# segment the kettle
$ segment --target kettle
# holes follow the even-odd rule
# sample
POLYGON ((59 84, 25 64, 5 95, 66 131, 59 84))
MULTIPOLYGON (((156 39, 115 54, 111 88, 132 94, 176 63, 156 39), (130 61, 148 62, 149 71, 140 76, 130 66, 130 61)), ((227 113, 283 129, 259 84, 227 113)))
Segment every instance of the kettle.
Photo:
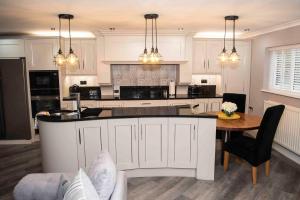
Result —
POLYGON ((71 96, 77 93, 80 93, 80 87, 76 84, 75 84, 69 87, 69 95, 71 96))

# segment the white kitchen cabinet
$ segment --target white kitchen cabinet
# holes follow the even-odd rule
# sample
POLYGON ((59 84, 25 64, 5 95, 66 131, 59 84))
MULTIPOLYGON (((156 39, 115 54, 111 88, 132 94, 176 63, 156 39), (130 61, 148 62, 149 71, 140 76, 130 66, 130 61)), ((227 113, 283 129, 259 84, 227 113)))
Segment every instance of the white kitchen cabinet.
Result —
POLYGON ((108 139, 107 120, 97 120, 93 121, 86 121, 76 122, 77 135, 78 145, 78 155, 79 165, 80 167, 88 169, 89 167, 96 158, 99 153, 104 150, 108 150, 108 139))
POLYGON ((58 41, 57 39, 29 39, 25 40, 25 51, 27 66, 29 70, 55 70, 58 68, 57 67, 54 61, 54 58, 57 53, 59 48, 58 41))
POLYGON ((22 39, 1 39, 0 42, 0 58, 10 58, 25 57, 24 40, 22 39))
POLYGON ((118 100, 114 101, 113 100, 109 101, 99 101, 99 107, 104 108, 110 108, 119 107, 123 107, 123 102, 118 100))
POLYGON ((193 66, 192 68, 193 74, 220 74, 222 71, 221 65, 219 61, 218 60, 218 56, 222 50, 222 44, 223 44, 221 40, 196 40, 195 42, 194 40, 193 51, 193 66))
POLYGON ((222 102, 222 98, 209 98, 207 99, 193 99, 192 105, 200 104, 199 105, 200 112, 213 112, 220 111, 221 109, 222 102))
POLYGON ((170 106, 181 106, 188 105, 192 104, 192 100, 190 99, 175 99, 177 100, 173 99, 175 100, 168 100, 167 102, 169 107, 170 106))
POLYGON ((168 118, 140 118, 139 121, 139 158, 140 168, 154 168, 167 167, 168 137, 168 118))
MULTIPOLYGON (((104 54, 104 61, 138 61, 139 55, 143 53, 144 45, 144 35, 108 35, 104 37, 104 47, 105 45, 104 54)), ((185 36, 177 35, 179 36, 173 35, 158 35, 158 47, 159 51, 162 55, 164 61, 183 61, 185 58, 185 36)), ((151 43, 149 39, 147 45, 149 52, 151 49, 151 43)))
POLYGON ((195 168, 197 159, 197 140, 198 120, 197 118, 193 119, 194 118, 169 118, 169 138, 168 143, 169 141, 168 160, 168 167, 181 168, 195 168))
POLYGON ((80 100, 81 107, 95 108, 100 106, 97 105, 100 104, 96 101, 92 100, 82 100, 81 102, 80 100))
POLYGON ((208 112, 216 112, 221 111, 222 101, 224 99, 220 98, 212 98, 208 100, 208 106, 209 104, 208 108, 208 112))
MULTIPOLYGON (((95 75, 97 74, 96 45, 96 41, 94 40, 87 40, 80 39, 82 40, 72 40, 72 48, 74 52, 78 57, 79 58, 79 62, 76 70, 67 70, 72 68, 73 67, 66 65, 66 74, 71 75, 95 75)), ((65 55, 68 55, 69 51, 69 43, 66 39, 65 44, 65 55)))
POLYGON ((126 107, 150 107, 163 106, 167 106, 167 101, 165 100, 129 100, 127 101, 123 101, 123 106, 126 107))
POLYGON ((109 151, 119 170, 130 169, 134 169, 139 167, 138 154, 138 119, 120 119, 108 120, 109 143, 109 151))

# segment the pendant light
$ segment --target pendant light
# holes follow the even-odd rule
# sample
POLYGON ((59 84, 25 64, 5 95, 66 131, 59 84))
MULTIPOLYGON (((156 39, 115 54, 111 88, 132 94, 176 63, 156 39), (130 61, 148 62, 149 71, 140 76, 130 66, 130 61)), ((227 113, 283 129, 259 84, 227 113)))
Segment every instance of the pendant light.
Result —
POLYGON ((162 57, 158 51, 157 40, 157 19, 159 15, 157 14, 146 14, 144 15, 145 21, 145 48, 143 52, 139 57, 139 61, 140 61, 144 64, 159 64, 159 63, 162 59, 162 57), (147 46, 147 39, 146 41, 147 35, 147 21, 150 20, 151 20, 151 44, 152 44, 150 53, 148 53, 147 46), (154 46, 154 25, 155 27, 155 49, 154 46), (154 24, 155 21, 155 26, 154 24))
POLYGON ((227 20, 225 16, 225 29, 223 43, 223 49, 221 53, 219 55, 219 59, 221 63, 223 63, 227 62, 229 57, 227 53, 225 45, 226 39, 226 33, 227 29, 226 24, 227 20))
POLYGON ((62 14, 58 15, 59 19, 59 49, 57 55, 55 57, 55 62, 58 66, 62 66, 64 65, 66 60, 64 55, 61 49, 61 17, 62 19, 61 15, 62 14))
POLYGON ((233 46, 232 51, 230 55, 229 60, 233 63, 235 63, 239 61, 240 59, 238 54, 236 50, 235 43, 235 22, 238 18, 238 16, 232 16, 233 24, 233 46))
POLYGON ((148 58, 147 45, 147 20, 145 16, 145 41, 144 39, 145 43, 145 46, 144 51, 139 57, 139 61, 144 62, 142 63, 146 63, 148 62, 148 58))
POLYGON ((72 44, 71 40, 72 42, 71 33, 71 24, 70 26, 71 22, 70 24, 71 19, 75 18, 74 17, 73 15, 68 15, 69 17, 68 16, 69 28, 69 43, 70 47, 68 56, 67 57, 68 66, 69 64, 71 67, 75 67, 78 66, 78 62, 79 60, 77 56, 74 52, 71 45, 72 44))

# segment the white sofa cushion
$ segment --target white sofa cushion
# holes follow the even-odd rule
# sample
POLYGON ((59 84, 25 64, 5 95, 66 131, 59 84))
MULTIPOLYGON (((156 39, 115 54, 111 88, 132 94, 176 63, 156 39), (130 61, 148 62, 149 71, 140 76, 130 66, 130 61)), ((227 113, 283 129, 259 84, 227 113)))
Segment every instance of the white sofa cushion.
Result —
POLYGON ((114 189, 116 182, 117 171, 116 166, 113 161, 110 155, 107 151, 102 151, 94 161, 91 166, 89 170, 88 174, 98 194, 100 200, 109 200, 114 190, 114 189))
POLYGON ((95 189, 89 178, 86 174, 81 168, 78 173, 73 180, 67 190, 64 196, 64 200, 99 200, 99 197, 96 190, 95 189))

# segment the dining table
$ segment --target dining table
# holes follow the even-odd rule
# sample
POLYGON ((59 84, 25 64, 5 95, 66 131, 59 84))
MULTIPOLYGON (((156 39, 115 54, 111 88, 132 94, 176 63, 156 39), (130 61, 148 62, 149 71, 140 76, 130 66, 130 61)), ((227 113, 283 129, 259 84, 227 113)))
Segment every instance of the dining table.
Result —
MULTIPOLYGON (((241 134, 245 133, 243 132, 249 130, 254 130, 259 129, 262 118, 262 117, 256 115, 236 112, 236 114, 240 116, 240 118, 236 119, 222 119, 218 117, 217 120, 216 125, 216 129, 220 134, 221 132, 222 140, 221 138, 222 145, 221 164, 223 164, 224 156, 224 144, 231 139, 231 133, 236 133, 241 134)), ((209 112, 209 114, 219 115, 219 112, 209 112)))

